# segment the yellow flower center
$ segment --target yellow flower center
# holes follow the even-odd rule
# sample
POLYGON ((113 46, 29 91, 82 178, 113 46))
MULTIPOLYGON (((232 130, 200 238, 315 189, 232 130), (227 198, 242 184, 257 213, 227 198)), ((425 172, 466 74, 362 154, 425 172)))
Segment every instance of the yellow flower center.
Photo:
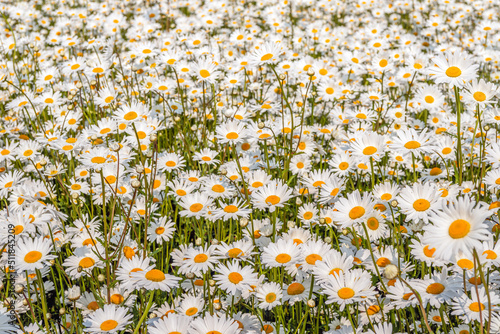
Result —
POLYGON ((453 221, 449 228, 448 232, 450 236, 454 239, 458 239, 463 238, 469 234, 471 227, 470 223, 467 221, 462 219, 458 219, 458 220, 453 221))
POLYGON ((445 72, 448 77, 452 77, 454 78, 459 76, 463 73, 462 72, 459 68, 455 66, 451 66, 445 72))
POLYGON ((345 287, 338 290, 338 296, 342 299, 349 299, 353 297, 355 293, 354 290, 348 287, 345 287))
POLYGON ((349 213, 349 217, 352 219, 357 219, 361 217, 365 214, 365 209, 361 206, 357 206, 353 208, 352 208, 349 213))

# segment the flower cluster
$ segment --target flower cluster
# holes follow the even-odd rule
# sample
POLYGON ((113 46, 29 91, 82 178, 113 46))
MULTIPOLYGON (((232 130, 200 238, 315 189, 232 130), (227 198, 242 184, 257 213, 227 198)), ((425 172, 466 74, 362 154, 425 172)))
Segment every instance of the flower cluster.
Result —
POLYGON ((94 1, 4 1, 0 6, 0 231, 3 252, 0 258, 0 333, 134 333, 169 334, 374 333, 491 333, 500 331, 500 142, 500 106, 498 81, 500 77, 500 4, 496 1, 313 0, 245 1, 212 0, 94 1))

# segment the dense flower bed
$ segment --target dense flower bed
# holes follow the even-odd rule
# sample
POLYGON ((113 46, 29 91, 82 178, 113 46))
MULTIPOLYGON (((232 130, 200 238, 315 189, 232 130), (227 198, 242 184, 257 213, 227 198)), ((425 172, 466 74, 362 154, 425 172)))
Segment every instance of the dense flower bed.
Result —
POLYGON ((0 9, 0 229, 3 253, 0 264, 0 333, 266 334, 275 333, 495 333, 500 331, 499 216, 500 162, 498 88, 500 57, 500 4, 496 1, 335 1, 331 0, 229 1, 64 1, 1 2, 0 9))

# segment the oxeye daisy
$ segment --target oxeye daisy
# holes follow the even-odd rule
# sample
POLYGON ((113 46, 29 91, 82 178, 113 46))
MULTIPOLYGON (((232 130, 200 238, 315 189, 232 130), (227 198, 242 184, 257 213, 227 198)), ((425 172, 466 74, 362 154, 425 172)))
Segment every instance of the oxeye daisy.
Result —
POLYGON ((430 279, 421 280, 412 284, 421 296, 424 306, 428 303, 435 307, 439 307, 442 304, 450 301, 454 298, 459 296, 458 292, 461 287, 460 281, 452 277, 448 277, 448 270, 444 270, 440 275, 435 275, 430 279))
POLYGON ((482 79, 478 80, 476 79, 465 85, 465 87, 467 90, 464 94, 464 102, 468 103, 474 107, 479 106, 477 107, 483 108, 489 104, 493 104, 495 102, 493 99, 498 91, 498 87, 494 84, 490 82, 488 83, 482 79))
POLYGON ((205 305, 204 299, 200 296, 196 296, 188 295, 183 298, 183 299, 179 306, 177 307, 177 311, 179 314, 194 318, 202 312, 204 311, 205 305))
POLYGON ((241 239, 229 244, 222 242, 217 246, 217 250, 213 253, 223 258, 238 260, 245 260, 249 258, 254 254, 253 249, 253 244, 251 240, 241 240, 241 239))
POLYGON ((200 59, 194 64, 193 69, 200 82, 206 82, 210 84, 215 83, 218 77, 219 73, 217 69, 217 65, 213 61, 209 59, 200 59))
POLYGON ((243 141, 246 134, 245 127, 245 123, 235 120, 233 121, 228 121, 218 126, 216 130, 216 137, 221 144, 237 144, 243 141))
POLYGON ((450 260, 459 250, 466 254, 471 254, 474 248, 480 249, 482 240, 487 240, 487 230, 484 221, 493 213, 488 210, 486 205, 480 203, 476 207, 476 203, 472 202, 467 198, 461 197, 456 201, 443 206, 438 210, 429 215, 429 219, 433 224, 425 227, 425 240, 434 248, 436 248, 435 257, 450 260))
POLYGON ((301 252, 297 245, 291 240, 286 240, 280 239, 275 243, 271 243, 263 249, 262 258, 262 264, 270 268, 277 267, 285 267, 296 264, 299 260, 300 252, 301 252))
POLYGON ((152 223, 148 228, 148 241, 155 241, 159 243, 168 242, 172 237, 175 231, 175 223, 170 220, 167 220, 167 217, 162 217, 157 221, 152 223))
POLYGON ((214 254, 215 249, 214 245, 209 247, 188 248, 184 256, 183 262, 180 268, 180 272, 186 272, 197 273, 199 272, 204 273, 209 270, 213 270, 219 258, 218 256, 214 254))
POLYGON ((341 198, 335 205, 335 209, 338 211, 334 211, 333 215, 334 221, 341 225, 343 227, 348 227, 353 225, 353 224, 362 222, 372 211, 375 204, 369 193, 365 193, 362 197, 358 189, 348 195, 346 198, 341 198))
POLYGON ((329 245, 320 240, 316 241, 310 241, 301 244, 302 253, 304 259, 301 264, 300 269, 305 272, 309 272, 314 269, 318 261, 323 261, 323 259, 326 255, 331 249, 329 245))
POLYGON ((175 333, 182 334, 187 334, 189 327, 191 321, 189 317, 172 313, 169 314, 154 322, 154 324, 147 329, 153 334, 175 333))
POLYGON ((105 304, 102 309, 98 309, 93 313, 90 314, 84 321, 85 328, 84 331, 92 333, 115 333, 124 330, 131 321, 133 315, 128 314, 126 307, 118 307, 112 304, 105 304))
POLYGON ((101 268, 105 266, 99 259, 96 253, 91 250, 91 248, 85 247, 80 247, 74 250, 74 254, 66 259, 63 264, 64 267, 67 267, 66 271, 71 277, 75 279, 79 278, 84 275, 91 276, 93 268, 101 268))
POLYGON ((479 65, 473 63, 472 59, 468 56, 462 53, 457 52, 453 53, 447 52, 445 56, 437 56, 431 59, 435 65, 430 67, 428 71, 432 76, 436 83, 444 83, 461 88, 468 82, 476 77, 479 65))
POLYGON ((285 184, 279 179, 276 183, 274 181, 259 188, 251 194, 253 204, 255 208, 262 209, 269 209, 270 212, 274 212, 277 207, 283 207, 286 202, 292 197, 292 190, 285 184))
POLYGON ((259 280, 256 273, 249 266, 245 266, 241 267, 238 262, 233 260, 233 262, 228 263, 227 266, 219 265, 216 269, 217 274, 214 275, 214 279, 217 283, 220 288, 225 291, 234 295, 238 291, 242 292, 243 291, 248 290, 253 286, 257 285, 259 280))
POLYGON ((408 186, 402 189, 398 197, 399 204, 402 213, 406 214, 408 219, 421 219, 425 222, 428 222, 430 214, 441 208, 441 193, 436 186, 429 182, 424 184, 418 183, 414 183, 412 187, 408 186))
POLYGON ((203 317, 199 317, 191 322, 190 327, 189 334, 211 334, 215 333, 226 334, 239 334, 241 330, 238 323, 230 318, 228 318, 225 314, 217 315, 208 315, 208 314, 203 317))
POLYGON ((336 303, 340 306, 340 310, 344 310, 345 306, 351 304, 358 302, 362 302, 365 298, 369 298, 375 295, 375 291, 372 286, 370 280, 370 276, 367 272, 360 269, 355 269, 336 275, 328 276, 327 280, 322 285, 324 294, 328 297, 326 304, 336 303))
POLYGON ((143 271, 136 271, 131 274, 135 280, 138 287, 143 287, 148 290, 154 290, 158 289, 164 291, 170 291, 174 287, 178 285, 180 278, 169 274, 165 274, 164 272, 160 270, 155 268, 154 266, 150 266, 143 271))
POLYGON ((41 237, 34 238, 36 239, 26 238, 22 239, 17 242, 15 255, 16 259, 16 270, 23 271, 27 270, 32 271, 36 269, 42 269, 46 266, 50 266, 50 260, 56 258, 56 256, 50 254, 53 248, 52 241, 41 237))
POLYGON ((434 147, 430 139, 431 134, 425 130, 420 133, 413 129, 403 129, 396 132, 396 136, 392 139, 392 143, 388 145, 393 150, 410 154, 414 153, 415 157, 421 153, 426 153, 432 151, 434 147))
POLYGON ((195 217, 199 218, 207 213, 208 207, 210 207, 212 203, 212 199, 209 199, 207 195, 199 193, 193 193, 185 196, 181 198, 180 204, 184 210, 180 212, 181 215, 187 217, 195 217))
POLYGON ((251 62, 255 64, 268 64, 275 63, 279 62, 279 57, 283 52, 281 43, 267 42, 259 47, 251 56, 251 62))
POLYGON ((241 217, 247 218, 251 211, 244 205, 244 201, 240 199, 236 199, 230 204, 221 204, 221 208, 213 211, 213 215, 214 219, 218 219, 222 218, 225 221, 232 219, 237 219, 241 217))
POLYGON ((498 303, 500 303, 500 297, 493 291, 489 290, 489 296, 487 296, 486 291, 484 287, 480 287, 476 292, 476 289, 471 289, 471 299, 466 295, 462 295, 452 302, 452 306, 453 310, 450 314, 458 316, 462 319, 467 322, 479 321, 484 322, 488 321, 490 310, 498 314, 498 303))
POLYGON ((218 155, 218 152, 205 148, 199 152, 194 153, 194 160, 198 161, 201 164, 211 165, 219 163, 219 160, 214 158, 218 155))
POLYGON ((265 310, 270 310, 279 305, 281 305, 283 296, 282 289, 278 283, 272 282, 267 282, 258 287, 256 296, 260 303, 258 307, 265 310))
MULTIPOLYGON (((287 301, 291 306, 297 302, 303 302, 308 301, 311 290, 311 279, 303 279, 299 279, 294 281, 284 288, 283 295, 283 301, 287 301)), ((315 287, 313 287, 313 290, 317 290, 315 287)))
POLYGON ((385 147, 385 137, 377 134, 378 133, 369 133, 367 134, 363 134, 355 137, 355 140, 352 142, 351 147, 354 155, 363 158, 370 158, 375 161, 379 161, 384 155, 385 147))

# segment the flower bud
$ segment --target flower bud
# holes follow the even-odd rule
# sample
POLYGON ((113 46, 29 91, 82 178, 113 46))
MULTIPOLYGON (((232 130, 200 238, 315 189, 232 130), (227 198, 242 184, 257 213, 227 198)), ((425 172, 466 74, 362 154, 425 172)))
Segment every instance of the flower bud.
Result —
POLYGON ((20 284, 16 284, 15 287, 15 293, 20 294, 24 291, 24 285, 20 284))
POLYGON ((398 267, 393 264, 388 264, 384 269, 384 270, 383 274, 385 278, 391 280, 391 279, 395 279, 398 276, 399 272, 398 267))

